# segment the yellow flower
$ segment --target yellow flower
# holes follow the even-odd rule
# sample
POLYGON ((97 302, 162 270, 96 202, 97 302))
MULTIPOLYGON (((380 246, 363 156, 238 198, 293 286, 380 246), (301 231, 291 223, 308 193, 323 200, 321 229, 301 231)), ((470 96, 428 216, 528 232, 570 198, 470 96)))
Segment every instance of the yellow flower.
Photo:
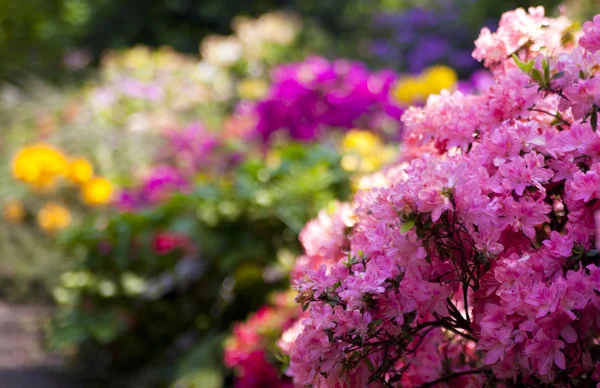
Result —
POLYGON ((96 206, 105 204, 110 201, 113 189, 111 183, 105 178, 101 177, 97 177, 92 179, 83 185, 81 193, 83 202, 87 204, 92 206, 96 206))
POLYGON ((66 157, 58 150, 50 146, 42 144, 21 148, 13 161, 12 169, 14 177, 33 186, 37 189, 47 189, 51 188, 55 185, 57 178, 65 176, 68 172, 68 162, 66 157))
POLYGON ((453 90, 458 80, 458 76, 452 68, 441 65, 436 65, 425 70, 421 76, 428 92, 427 94, 439 94, 443 89, 453 90))
POLYGON ((24 219, 25 215, 25 209, 21 201, 17 200, 11 200, 5 203, 3 211, 3 215, 5 220, 11 223, 20 223, 24 219))
POLYGON ((417 102, 422 102, 426 100, 428 93, 427 87, 423 81, 418 77, 405 77, 397 82, 393 90, 393 95, 396 100, 405 105, 417 102))
POLYGON ((255 78, 248 78, 241 80, 237 87, 238 94, 240 98, 245 99, 249 99, 253 100, 258 99, 262 97, 267 93, 268 87, 267 83, 263 80, 255 78))
POLYGON ((342 148, 344 152, 356 152, 363 156, 370 153, 375 149, 382 145, 381 139, 371 131, 354 129, 347 132, 342 142, 342 148))
POLYGON ((71 214, 68 209, 54 202, 48 202, 43 208, 38 211, 37 218, 38 223, 41 228, 48 233, 54 233, 59 230, 63 229, 70 225, 71 221, 71 214))
POLYGON ((83 158, 79 158, 71 161, 69 165, 69 172, 68 176, 71 181, 76 184, 83 184, 89 182, 93 178, 94 174, 93 168, 90 162, 83 158))
POLYGON ((390 161, 394 154, 385 146, 380 138, 372 132, 368 131, 355 129, 347 132, 341 144, 341 149, 342 155, 341 165, 344 170, 352 172, 370 172, 376 170, 389 161, 390 161))
POLYGON ((424 70, 419 76, 410 76, 400 79, 395 86, 392 93, 396 100, 405 105, 424 102, 430 94, 437 94, 445 89, 450 90, 454 89, 458 80, 458 76, 452 68, 441 65, 436 65, 424 70))

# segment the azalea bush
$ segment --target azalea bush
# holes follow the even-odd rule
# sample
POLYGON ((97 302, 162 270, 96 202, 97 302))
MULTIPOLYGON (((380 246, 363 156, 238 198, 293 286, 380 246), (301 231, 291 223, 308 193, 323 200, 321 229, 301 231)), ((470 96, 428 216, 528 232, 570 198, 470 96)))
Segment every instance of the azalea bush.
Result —
POLYGON ((428 98, 424 107, 412 107, 403 115, 406 162, 387 171, 384 185, 358 194, 350 206, 350 217, 322 224, 316 237, 304 240, 306 256, 326 255, 315 262, 301 258, 292 284, 306 315, 295 329, 298 338, 284 335, 280 340, 280 351, 289 356, 288 374, 298 386, 329 386, 538 386, 546 384, 590 387, 600 379, 598 371, 598 254, 597 247, 598 167, 597 152, 598 70, 600 63, 600 15, 577 31, 566 17, 548 18, 541 7, 505 12, 495 33, 484 27, 472 55, 493 72, 496 83, 480 95, 444 92, 428 98))

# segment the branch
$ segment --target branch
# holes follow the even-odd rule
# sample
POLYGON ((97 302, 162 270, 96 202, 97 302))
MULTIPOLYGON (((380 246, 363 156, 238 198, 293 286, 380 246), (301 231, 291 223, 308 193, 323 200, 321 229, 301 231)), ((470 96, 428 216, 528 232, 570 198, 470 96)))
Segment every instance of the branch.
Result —
POLYGON ((432 387, 436 385, 462 376, 476 374, 485 374, 490 375, 491 371, 483 369, 475 369, 477 370, 464 371, 451 374, 430 382, 423 384, 418 388, 425 388, 432 387))

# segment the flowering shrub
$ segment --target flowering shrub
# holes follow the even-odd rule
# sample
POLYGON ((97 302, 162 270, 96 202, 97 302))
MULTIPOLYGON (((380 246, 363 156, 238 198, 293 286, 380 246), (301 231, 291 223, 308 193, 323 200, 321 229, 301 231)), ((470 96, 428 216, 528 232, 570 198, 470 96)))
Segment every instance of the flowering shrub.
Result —
POLYGON ((289 372, 297 385, 332 386, 482 386, 495 383, 535 386, 542 384, 590 386, 598 379, 598 261, 594 215, 598 208, 597 106, 596 73, 600 65, 596 44, 599 31, 589 22, 580 37, 565 17, 554 19, 544 16, 543 7, 526 10, 520 9, 503 14, 497 33, 483 28, 473 55, 494 71, 495 85, 479 96, 445 92, 429 98, 423 108, 411 108, 404 114, 405 146, 415 148, 406 155, 420 155, 396 172, 388 185, 359 193, 353 203, 354 226, 342 237, 329 240, 333 249, 323 251, 348 253, 339 260, 333 252, 319 268, 305 267, 293 280, 298 300, 308 312, 299 336, 287 349, 290 356, 289 372))

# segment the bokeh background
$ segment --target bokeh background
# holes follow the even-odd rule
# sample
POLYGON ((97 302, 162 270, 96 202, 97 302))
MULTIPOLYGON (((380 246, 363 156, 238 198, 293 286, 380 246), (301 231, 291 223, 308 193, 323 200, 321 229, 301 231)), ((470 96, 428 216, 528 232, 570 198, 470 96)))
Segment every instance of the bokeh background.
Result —
MULTIPOLYGON (((481 27, 495 28, 501 13, 514 8, 542 5, 552 16, 563 12, 576 21, 586 20, 600 11, 595 0, 490 1, 486 0, 257 0, 0 0, 0 301, 0 377, 16 386, 34 386, 31 378, 42 378, 37 386, 80 386, 82 373, 88 386, 233 387, 237 375, 222 362, 223 345, 236 324, 269 300, 274 290, 287 290, 290 269, 301 248, 297 238, 304 224, 322 209, 332 209, 366 184, 361 178, 397 158, 401 111, 444 88, 472 91, 485 87, 489 78, 470 54, 481 27)), ((285 310, 291 302, 278 300, 276 305, 285 310)))

